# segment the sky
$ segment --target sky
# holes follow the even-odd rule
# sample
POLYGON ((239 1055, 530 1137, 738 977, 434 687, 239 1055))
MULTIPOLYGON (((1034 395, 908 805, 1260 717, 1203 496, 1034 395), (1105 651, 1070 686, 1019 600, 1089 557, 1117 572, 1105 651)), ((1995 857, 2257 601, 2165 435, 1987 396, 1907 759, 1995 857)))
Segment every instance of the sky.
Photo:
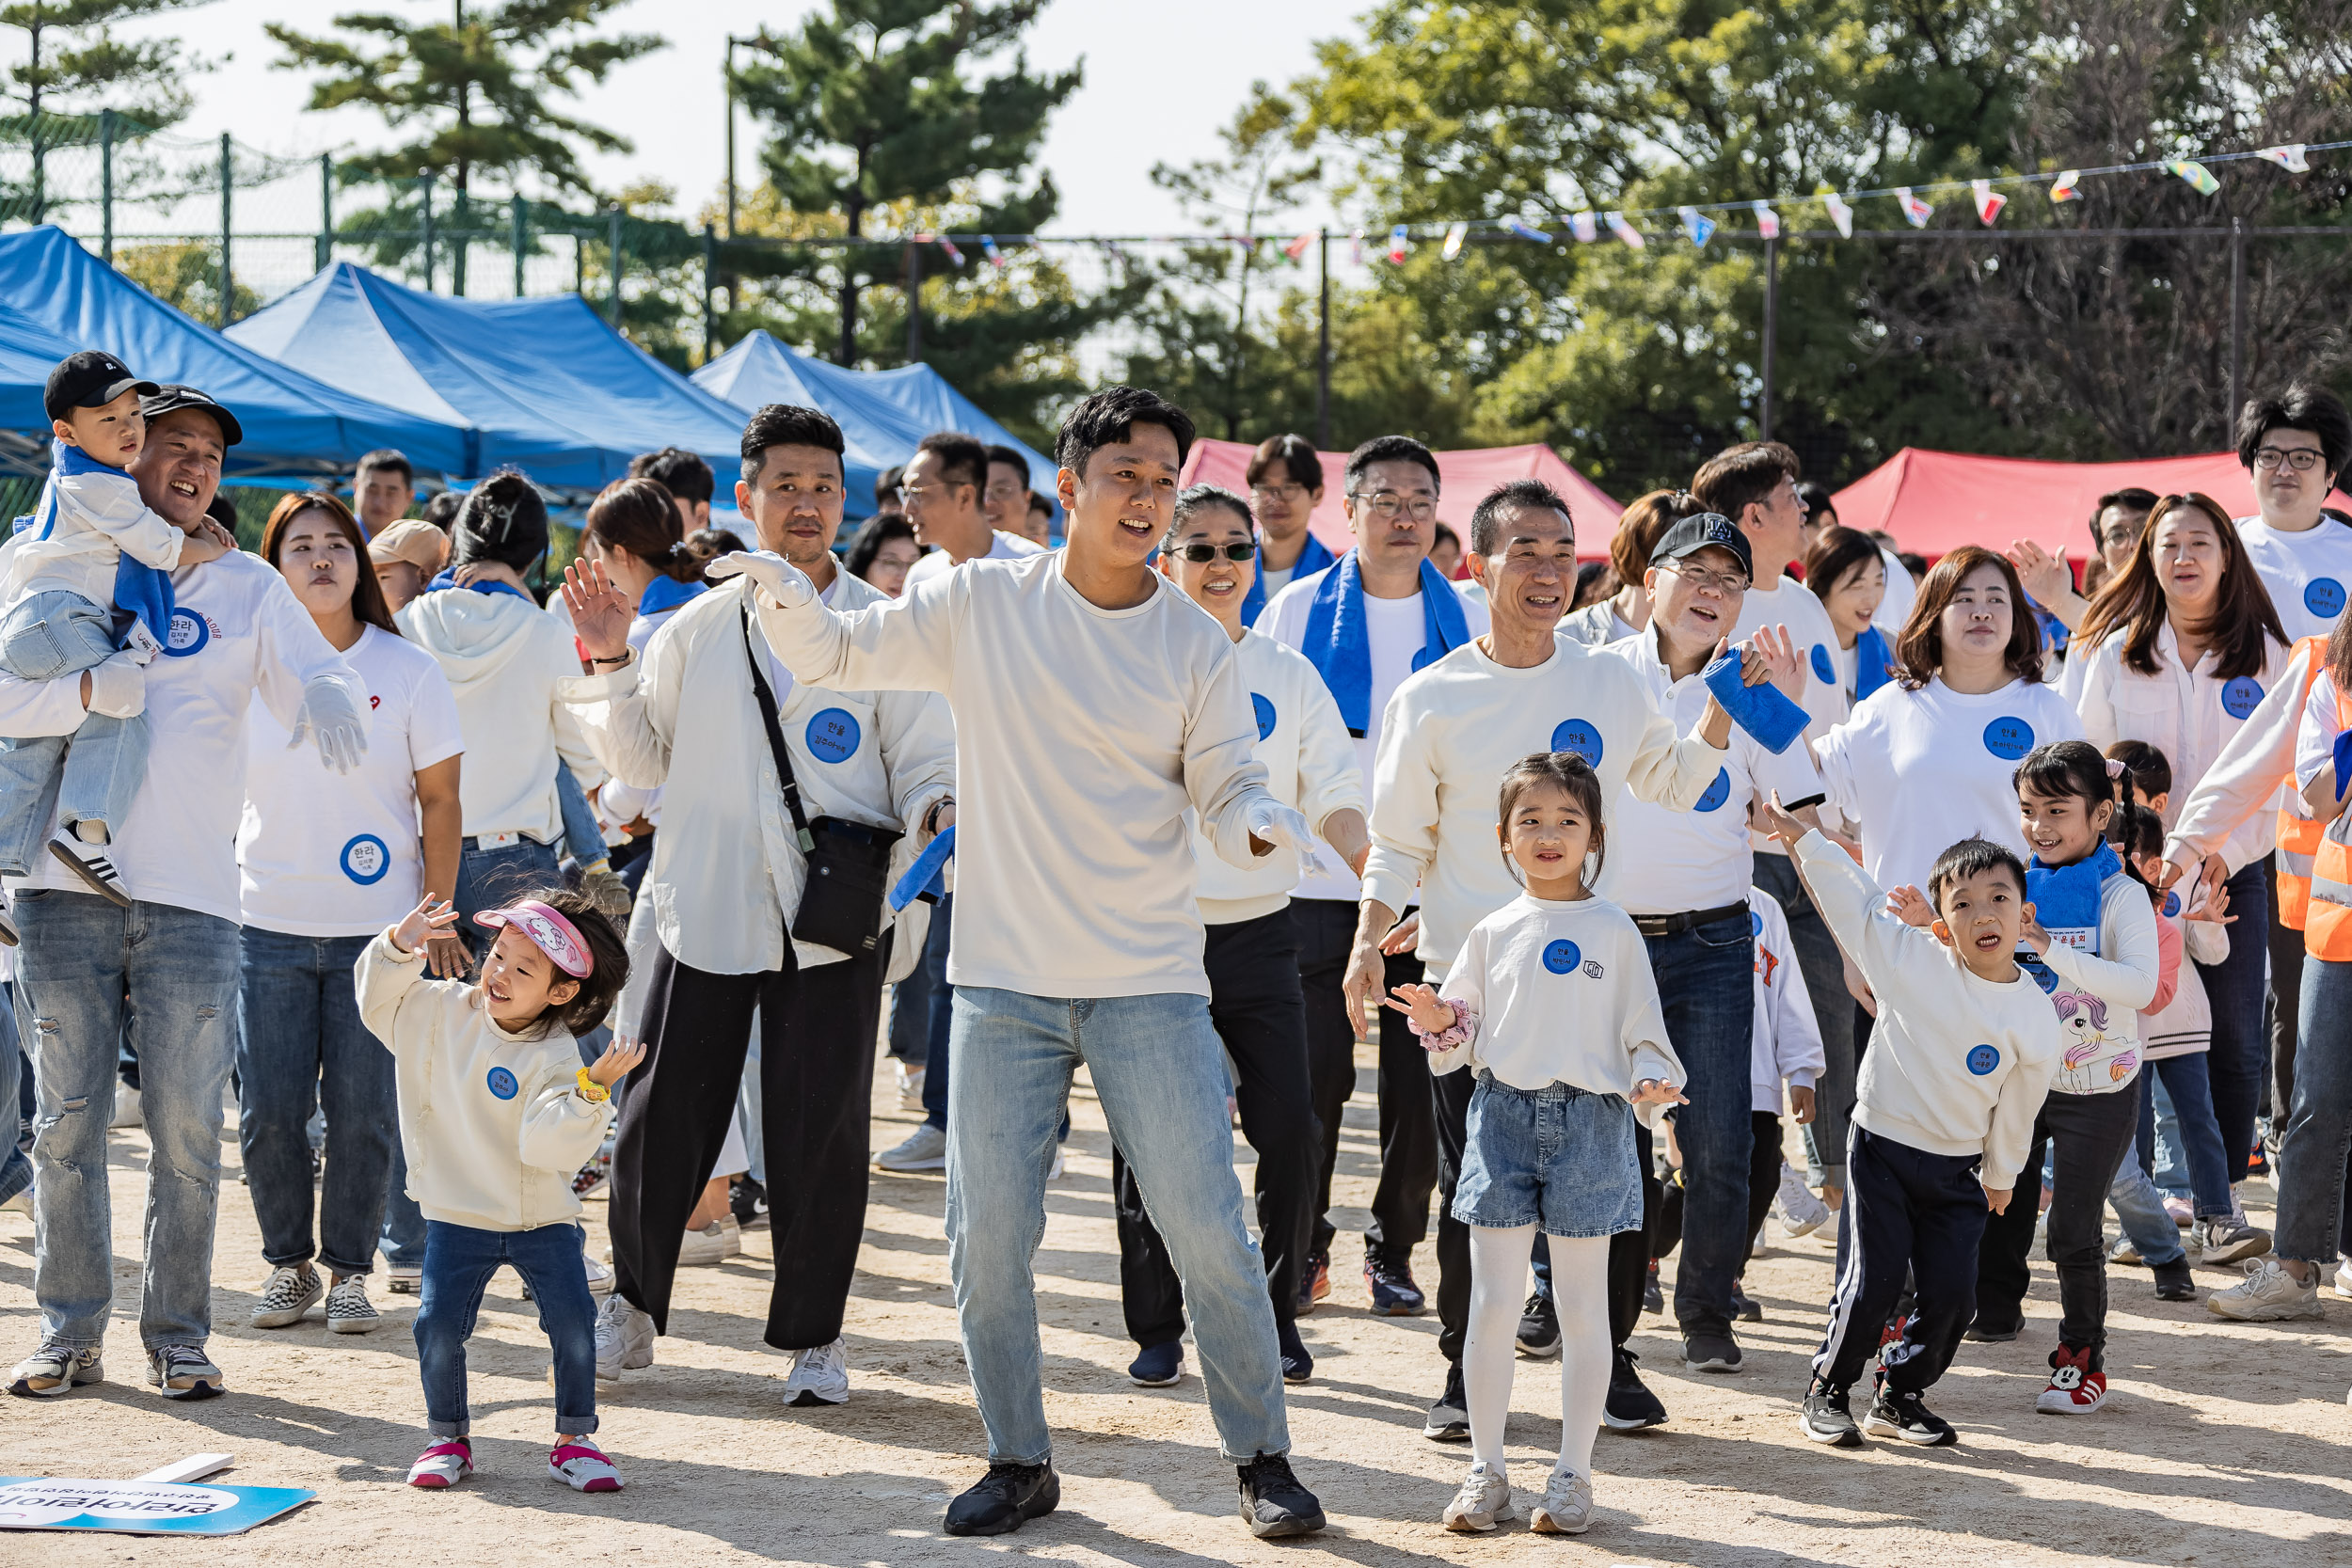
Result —
MULTIPOLYGON (((1153 162, 1182 164, 1218 153, 1217 133, 1257 80, 1284 83, 1311 68, 1313 40, 1348 34, 1371 0, 1194 0, 1180 8, 1131 0, 1049 0, 1028 40, 1032 68, 1060 71, 1084 56, 1085 82, 1052 119, 1041 160, 1061 192, 1061 214, 1050 230, 1062 233, 1188 231, 1196 227, 1147 176, 1153 162)), ((591 175, 607 189, 652 178, 675 186, 688 214, 721 190, 724 175, 724 114, 721 73, 726 35, 787 31, 815 6, 806 0, 633 0, 612 14, 612 30, 661 34, 671 46, 621 67, 578 100, 579 116, 631 138, 631 153, 590 157, 591 175)), ((450 0, 370 0, 335 5, 278 0, 216 0, 122 30, 127 35, 171 32, 220 67, 191 80, 197 106, 180 133, 213 137, 224 131, 266 152, 304 156, 365 148, 388 138, 382 121, 367 110, 307 113, 307 77, 271 65, 281 52, 262 29, 269 22, 290 22, 315 33, 343 9, 388 11, 422 20, 446 14, 450 0)), ((738 125, 739 179, 755 183, 755 129, 747 116, 738 125)), ((1310 209, 1299 224, 1311 228, 1326 214, 1310 209)))

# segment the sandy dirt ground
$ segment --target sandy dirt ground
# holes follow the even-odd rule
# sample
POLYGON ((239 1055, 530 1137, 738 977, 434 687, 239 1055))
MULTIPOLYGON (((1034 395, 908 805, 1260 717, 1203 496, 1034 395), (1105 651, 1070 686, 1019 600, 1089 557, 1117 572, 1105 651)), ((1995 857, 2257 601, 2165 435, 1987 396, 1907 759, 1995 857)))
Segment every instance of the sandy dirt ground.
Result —
MULTIPOLYGON (((685 1273, 657 1366, 602 1386, 603 1439, 629 1481, 620 1496, 581 1497, 548 1479, 543 1462, 552 1411, 544 1339, 511 1272, 493 1282, 470 1356, 479 1475, 452 1494, 421 1495, 400 1483, 423 1439, 407 1298, 375 1291, 388 1321, 373 1336, 331 1336, 317 1316, 281 1332, 243 1327, 266 1271, 229 1133, 215 1279, 213 1348, 231 1391, 205 1403, 165 1402, 144 1386, 135 1320, 143 1136, 113 1133, 118 1295, 103 1385, 50 1402, 0 1399, 0 1473, 128 1478, 196 1451, 232 1450, 230 1481, 315 1489, 318 1500, 246 1536, 215 1543, 65 1534, 0 1537, 0 1560, 51 1568, 102 1562, 472 1564, 934 1564, 1012 1555, 1072 1564, 1266 1563, 1321 1555, 1377 1568, 1406 1561, 1780 1565, 2186 1563, 2281 1568, 2352 1562, 2352 1304, 2324 1291, 2326 1322, 2227 1326, 2197 1304, 2158 1304, 2143 1271, 2116 1270, 2108 1407, 2084 1419, 2036 1415, 2032 1404, 2056 1329, 2055 1286, 2042 1264, 2020 1341, 1965 1348, 1936 1403, 1964 1434, 1956 1449, 1826 1451, 1799 1437, 1793 1414, 1831 1281, 1829 1243, 1773 1237, 1747 1278, 1767 1321, 1743 1327, 1748 1370, 1729 1378, 1684 1372, 1664 1319, 1647 1315, 1634 1345, 1674 1418, 1649 1433, 1599 1437, 1597 1525, 1584 1538, 1534 1537, 1518 1522, 1490 1536, 1450 1536, 1435 1523, 1469 1457, 1421 1437, 1421 1413, 1442 1386, 1434 1320, 1371 1317, 1359 1280, 1361 1209, 1343 1209, 1332 1298, 1302 1324, 1318 1371, 1288 1397, 1298 1470, 1329 1510, 1330 1531, 1310 1543, 1255 1543, 1236 1519, 1233 1472, 1219 1461, 1196 1368, 1167 1391, 1130 1386, 1118 1302, 1108 1136, 1082 1080, 1067 1176, 1050 1189, 1048 1228, 1037 1260, 1050 1414, 1064 1486, 1060 1513, 993 1543, 947 1540, 936 1528, 945 1499, 978 1475, 984 1440, 960 1359, 942 1230, 943 1180, 879 1176, 847 1331, 855 1392, 844 1408, 787 1410, 778 1397, 785 1361, 760 1345, 771 1241, 755 1227, 739 1260, 685 1273)), ((1558 1442, 1558 1364, 1520 1360, 1509 1433, 1515 1481, 1539 1488, 1558 1442)), ((36 1343, 31 1221, 0 1212, 0 1353, 11 1359, 36 1343)), ((1365 1203, 1376 1170, 1370 1059, 1348 1116, 1337 1202, 1365 1203)), ((887 1147, 912 1122, 879 1078, 874 1147, 887 1147)), ((591 1244, 604 1244, 604 1205, 590 1204, 591 1244)), ((1435 1258, 1424 1244, 1416 1269, 1434 1291, 1435 1258)))

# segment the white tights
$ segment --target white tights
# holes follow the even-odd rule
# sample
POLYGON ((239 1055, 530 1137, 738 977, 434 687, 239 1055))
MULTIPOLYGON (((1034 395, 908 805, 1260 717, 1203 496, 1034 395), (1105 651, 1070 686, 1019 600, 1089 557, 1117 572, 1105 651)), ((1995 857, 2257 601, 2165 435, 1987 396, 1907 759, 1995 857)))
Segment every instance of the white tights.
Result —
MULTIPOLYGON (((1470 1227, 1472 1285, 1463 1368, 1474 1461, 1501 1469, 1504 1462, 1504 1434, 1515 1369, 1515 1336, 1528 1281, 1534 1226, 1511 1227, 1470 1227)), ((1592 1452, 1610 1381, 1613 1354, 1606 1294, 1609 1238, 1549 1239, 1553 1292, 1562 1338, 1562 1446, 1558 1468, 1590 1478, 1592 1452)))

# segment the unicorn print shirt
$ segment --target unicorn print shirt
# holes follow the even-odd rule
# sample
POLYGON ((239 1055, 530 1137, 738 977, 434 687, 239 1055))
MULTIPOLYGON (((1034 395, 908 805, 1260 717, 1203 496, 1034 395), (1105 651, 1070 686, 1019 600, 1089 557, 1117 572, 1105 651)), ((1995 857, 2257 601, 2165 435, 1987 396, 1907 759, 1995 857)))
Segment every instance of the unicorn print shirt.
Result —
POLYGON ((2137 1013, 2153 1000, 2159 983, 2161 954, 2156 920, 2146 887, 2126 874, 2108 875, 2100 887, 2098 924, 2080 932, 2052 933, 2054 939, 2042 958, 2062 1032, 2061 1053, 2051 1091, 2085 1095, 2117 1092, 2134 1084, 2142 1059, 2137 1013))

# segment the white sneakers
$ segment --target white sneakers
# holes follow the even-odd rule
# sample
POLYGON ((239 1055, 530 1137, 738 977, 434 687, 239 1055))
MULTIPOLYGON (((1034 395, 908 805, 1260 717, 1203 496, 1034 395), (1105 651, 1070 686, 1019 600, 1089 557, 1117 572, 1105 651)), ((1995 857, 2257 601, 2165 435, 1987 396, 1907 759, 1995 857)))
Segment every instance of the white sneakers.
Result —
POLYGON ((785 1384, 785 1402, 787 1406, 838 1405, 846 1402, 850 1393, 845 1340, 838 1337, 828 1344, 792 1352, 792 1366, 785 1384))
POLYGON ((1537 1533, 1576 1534, 1584 1532, 1591 1523, 1593 1497, 1590 1478, 1565 1471, 1555 1471, 1549 1479, 1544 1499, 1531 1512, 1531 1528, 1537 1533))
POLYGON ((1454 1498, 1446 1506, 1440 1520, 1446 1529, 1457 1532, 1481 1532, 1494 1528, 1498 1522, 1513 1518, 1512 1498, 1504 1469, 1478 1462, 1471 1466, 1454 1498))
POLYGON ((900 1173, 944 1170, 946 1161, 946 1133, 926 1122, 921 1124, 901 1143, 875 1157, 874 1165, 885 1171, 900 1173))
POLYGON ((922 1097, 928 1070, 922 1067, 909 1068, 902 1059, 896 1064, 898 1098, 898 1108, 902 1111, 920 1112, 925 1109, 922 1097))
POLYGON ((2203 1265, 2210 1267, 2221 1266, 2262 1256, 2271 1250, 2272 1239, 2269 1233, 2247 1224, 2242 1218, 2233 1216, 2199 1221, 2192 1231, 2203 1265))
POLYGON ((677 1261, 677 1267, 710 1266, 740 1255, 742 1251, 739 1223, 728 1212, 699 1230, 690 1230, 684 1235, 677 1261))
POLYGON ((248 1326, 256 1328, 280 1328, 297 1324, 310 1307, 321 1300, 326 1290, 316 1271, 307 1266, 279 1266, 273 1271, 248 1320, 248 1326))
POLYGON ((626 1297, 616 1292, 607 1296, 596 1319, 595 1337, 597 1379, 616 1382, 622 1370, 641 1369, 653 1365, 654 1324, 650 1316, 628 1302, 626 1297))
POLYGON ((2352 1298, 2352 1256, 2341 1256, 2338 1269, 2333 1276, 2333 1288, 2338 1297, 2352 1298))
POLYGON ((2217 1315, 2241 1322, 2262 1322, 2323 1317, 2325 1312, 2319 1302, 2316 1279, 2310 1285, 2299 1284, 2275 1259, 2264 1259, 2240 1284, 2212 1293, 2205 1299, 2208 1309, 2217 1315))
POLYGON ((367 1295, 365 1275, 351 1275, 331 1287, 326 1295, 326 1317, 329 1329, 338 1334, 369 1333, 380 1324, 383 1319, 367 1295))
POLYGON ((1802 1175, 1784 1159, 1777 1196, 1786 1232, 1792 1238, 1809 1235, 1832 1218, 1832 1210, 1807 1187, 1802 1175))

